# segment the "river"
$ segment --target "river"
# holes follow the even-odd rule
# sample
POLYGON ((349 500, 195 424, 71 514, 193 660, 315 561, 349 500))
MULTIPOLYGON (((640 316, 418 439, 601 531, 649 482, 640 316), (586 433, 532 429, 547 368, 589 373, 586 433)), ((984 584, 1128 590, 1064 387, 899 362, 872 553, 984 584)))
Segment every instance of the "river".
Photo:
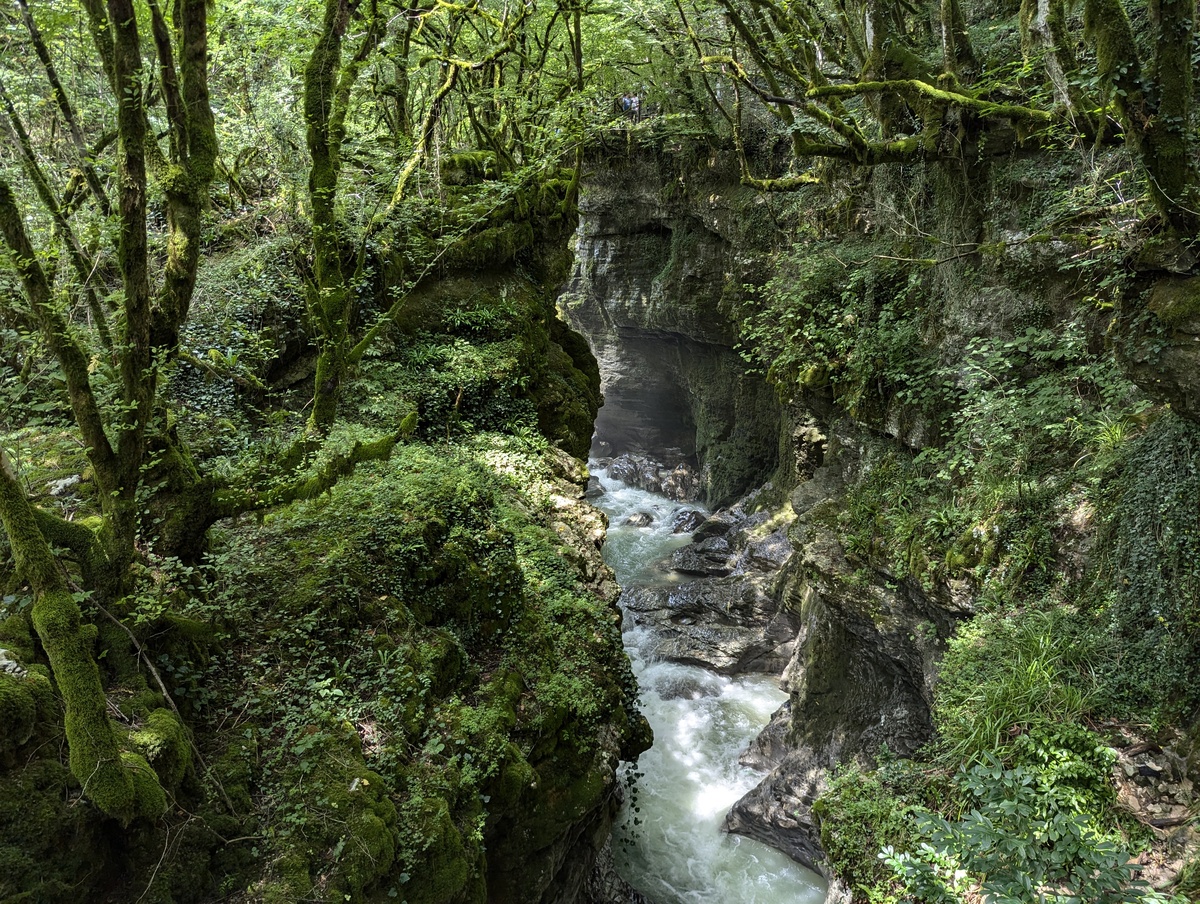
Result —
MULTIPOLYGON (((613 847, 618 873, 655 904, 820 904, 825 899, 825 880, 780 853, 754 840, 722 832, 720 827, 730 806, 759 782, 763 774, 739 765, 737 759, 785 698, 776 679, 768 676, 725 677, 700 668, 647 659, 650 639, 645 628, 634 627, 627 617, 625 643, 640 685, 642 709, 654 730, 655 745, 641 756, 635 770, 640 773, 614 831, 613 847)), ((623 588, 683 578, 654 570, 653 563, 688 542, 688 534, 671 534, 674 514, 695 504, 679 504, 663 496, 632 488, 592 466, 606 493, 594 501, 611 519, 604 554, 623 588), (630 516, 643 512, 653 515, 653 524, 641 528, 626 523, 630 516)))

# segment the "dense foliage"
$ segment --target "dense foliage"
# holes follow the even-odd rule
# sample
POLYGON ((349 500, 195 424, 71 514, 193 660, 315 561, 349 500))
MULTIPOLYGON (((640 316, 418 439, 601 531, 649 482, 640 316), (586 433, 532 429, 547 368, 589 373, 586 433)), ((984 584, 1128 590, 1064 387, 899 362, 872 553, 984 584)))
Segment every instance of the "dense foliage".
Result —
POLYGON ((567 510, 582 473, 551 447, 585 455, 599 394, 595 361, 553 314, 587 151, 671 150, 699 165, 717 148, 735 153, 745 191, 795 193, 758 222, 781 248, 732 298, 745 360, 791 401, 866 425, 881 436, 834 520, 859 575, 933 594, 962 586, 984 613, 949 640, 932 714, 939 737, 920 763, 842 772, 818 807, 831 860, 865 900, 1026 900, 1051 888, 1059 901, 1157 900, 1129 880, 1128 851, 1142 840, 1115 812, 1107 745, 1083 723, 1116 718, 1161 729, 1195 718, 1200 545, 1195 411, 1171 410, 1129 362, 1163 360, 1196 301, 1176 284, 1195 273, 1194 2, 1031 2, 495 2, 107 0, 18 2, 0 18, 0 498, 0 646, 13 668, 0 672, 0 898, 194 900, 516 900, 522 863, 552 872, 564 828, 608 806, 612 766, 647 742, 591 540, 567 510), (639 93, 647 121, 620 120, 616 97, 639 93))

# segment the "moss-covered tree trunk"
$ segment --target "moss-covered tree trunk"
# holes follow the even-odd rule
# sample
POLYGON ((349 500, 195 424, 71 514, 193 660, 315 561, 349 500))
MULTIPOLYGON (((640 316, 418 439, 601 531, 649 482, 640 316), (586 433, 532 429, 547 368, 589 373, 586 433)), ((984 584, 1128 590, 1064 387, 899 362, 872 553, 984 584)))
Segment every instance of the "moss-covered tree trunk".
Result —
POLYGON ((348 260, 337 209, 337 197, 346 119, 355 82, 384 34, 374 2, 368 7, 367 31, 352 58, 342 66, 342 42, 353 9, 347 0, 326 0, 321 31, 307 64, 304 79, 304 109, 307 145, 312 159, 309 180, 313 242, 313 277, 309 292, 309 307, 317 332, 318 355, 309 428, 311 433, 323 437, 334 423, 340 394, 352 364, 353 277, 357 268, 348 260))
POLYGON ((1130 19, 1121 0, 1086 0, 1085 13, 1086 27, 1095 45, 1101 81, 1111 90, 1113 103, 1119 114, 1128 140, 1137 152, 1147 176, 1149 195, 1168 230, 1182 237, 1193 237, 1200 222, 1192 196, 1196 186, 1196 167, 1192 153, 1192 42, 1194 30, 1195 0, 1164 0, 1156 5, 1158 16, 1153 24, 1153 62, 1148 75, 1141 59, 1130 19))
POLYGON ((165 796, 156 776, 142 757, 122 752, 118 735, 107 716, 107 703, 92 650, 96 632, 85 627, 79 607, 39 526, 38 522, 6 454, 0 448, 0 518, 11 545, 20 576, 29 583, 34 595, 32 621, 50 663, 63 703, 71 770, 88 798, 105 813, 127 822, 135 816, 158 817, 165 808, 165 796))

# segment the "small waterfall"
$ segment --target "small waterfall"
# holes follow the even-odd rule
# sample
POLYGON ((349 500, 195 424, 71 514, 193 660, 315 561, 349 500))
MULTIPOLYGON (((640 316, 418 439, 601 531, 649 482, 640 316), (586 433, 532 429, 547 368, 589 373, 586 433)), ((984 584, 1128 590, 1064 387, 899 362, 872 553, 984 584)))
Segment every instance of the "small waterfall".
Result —
MULTIPOLYGON (((641 774, 614 831, 613 849, 619 873, 655 904, 819 904, 825 899, 825 881, 782 854, 754 840, 721 832, 720 826, 731 804, 756 785, 763 775, 738 764, 738 757, 785 698, 772 677, 758 675, 729 678, 700 668, 647 659, 644 650, 651 648, 649 630, 626 623, 625 643, 641 687, 642 708, 655 732, 655 745, 641 757, 636 768, 641 774)), ((609 477, 605 469, 592 468, 606 492, 595 502, 611 519, 604 553, 623 587, 683 580, 677 573, 656 571, 653 564, 688 541, 688 535, 672 533, 673 518, 683 509, 697 507, 631 487, 609 477)))

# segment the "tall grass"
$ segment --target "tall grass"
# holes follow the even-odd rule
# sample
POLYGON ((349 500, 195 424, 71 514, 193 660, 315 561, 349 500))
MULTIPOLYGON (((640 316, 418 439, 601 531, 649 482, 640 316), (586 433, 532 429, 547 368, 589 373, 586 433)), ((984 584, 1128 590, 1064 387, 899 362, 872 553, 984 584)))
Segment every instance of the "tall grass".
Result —
POLYGON ((935 698, 938 758, 948 763, 971 764, 982 762, 983 753, 992 752, 1003 758, 1017 737, 1032 730, 1077 721, 1087 708, 1092 685, 1075 665, 1063 614, 1054 609, 1010 615, 982 615, 958 631, 943 660, 935 698))

